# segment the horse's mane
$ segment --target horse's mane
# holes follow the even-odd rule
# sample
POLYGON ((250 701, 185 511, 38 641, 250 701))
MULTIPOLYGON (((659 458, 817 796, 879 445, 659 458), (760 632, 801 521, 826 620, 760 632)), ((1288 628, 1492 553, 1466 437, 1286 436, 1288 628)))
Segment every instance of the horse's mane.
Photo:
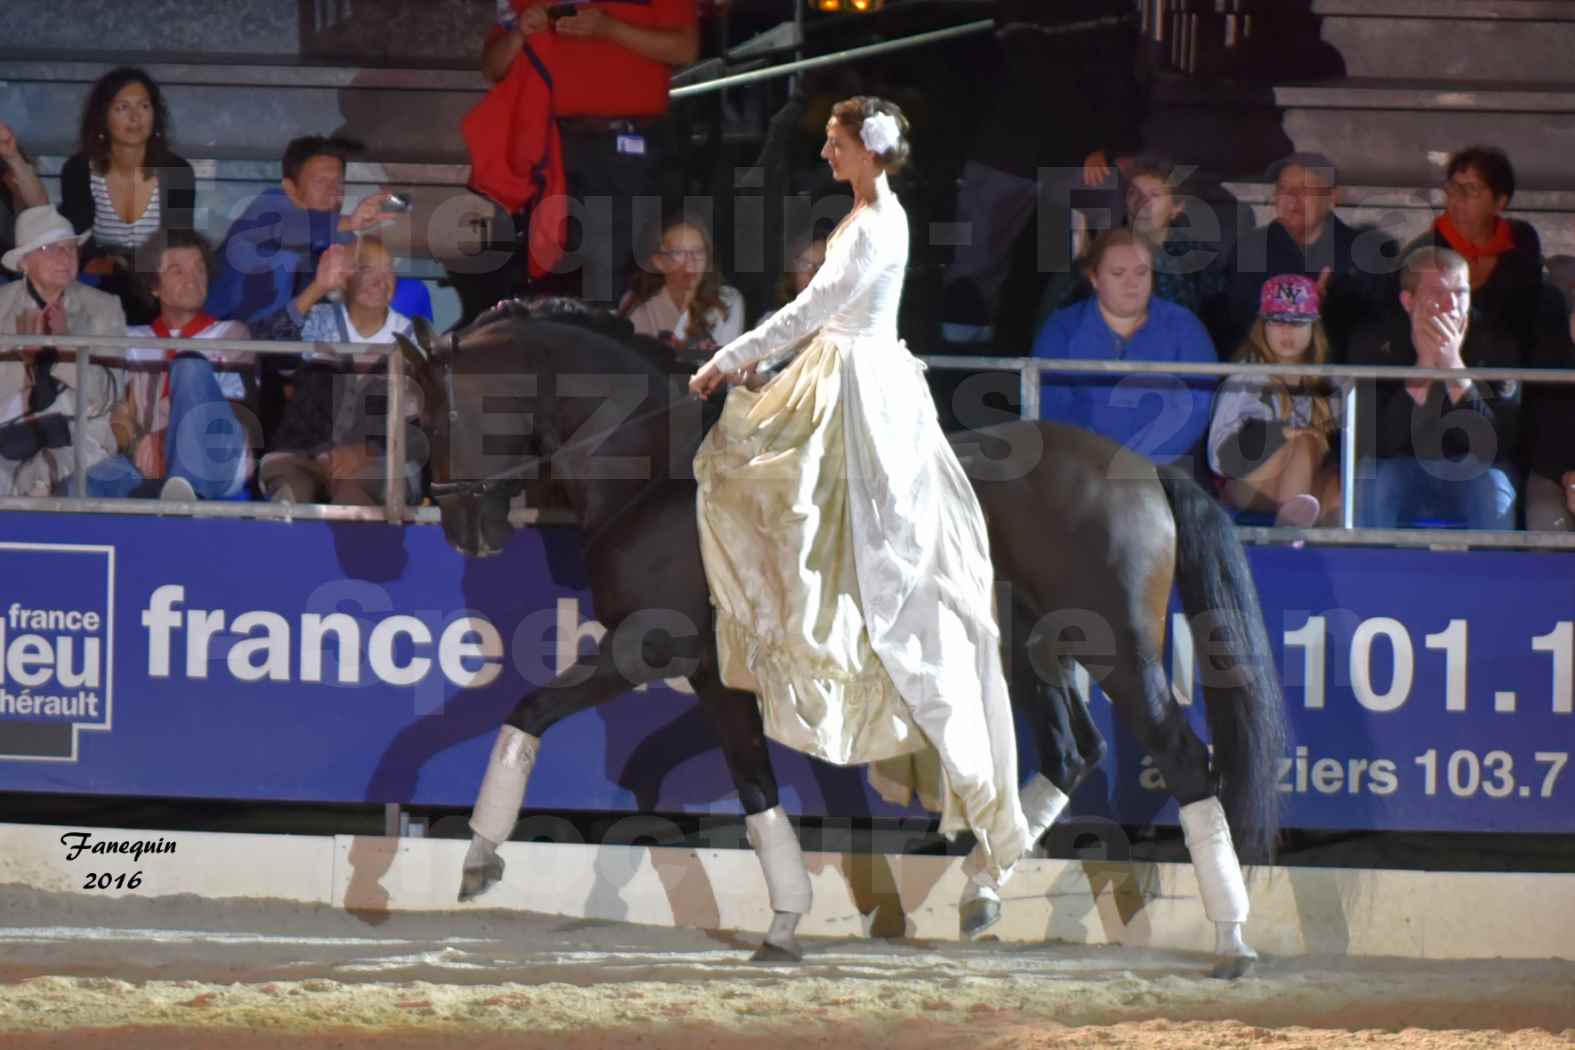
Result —
POLYGON ((549 321, 574 325, 610 335, 625 336, 634 334, 632 324, 612 310, 590 304, 578 299, 562 296, 538 296, 529 298, 517 298, 500 303, 495 311, 488 312, 487 319, 500 315, 531 321, 549 321))
POLYGON ((606 336, 634 351, 649 365, 666 374, 690 374, 704 361, 685 354, 659 339, 635 332, 632 323, 612 309, 596 306, 575 298, 560 296, 538 296, 504 302, 478 320, 477 324, 505 317, 530 322, 546 322, 577 327, 606 336))
MULTIPOLYGON (((709 358, 709 354, 697 357, 656 338, 635 333, 631 322, 612 310, 591 305, 570 297, 540 296, 531 298, 507 300, 482 315, 468 328, 474 329, 500 320, 563 325, 582 329, 607 337, 612 344, 628 352, 638 362, 660 374, 688 376, 709 358)), ((723 398, 710 398, 702 406, 700 427, 696 440, 711 428, 721 415, 723 398)))

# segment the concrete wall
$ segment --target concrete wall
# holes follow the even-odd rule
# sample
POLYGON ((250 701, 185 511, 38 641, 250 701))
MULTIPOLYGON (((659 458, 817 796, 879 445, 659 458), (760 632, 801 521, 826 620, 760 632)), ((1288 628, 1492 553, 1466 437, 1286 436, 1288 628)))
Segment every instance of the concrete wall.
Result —
MULTIPOLYGON (((511 843, 501 849, 509 875, 478 904, 458 905, 455 898, 466 841, 446 840, 139 832, 0 824, 0 882, 63 894, 81 893, 84 870, 145 874, 138 890, 97 890, 98 897, 273 899, 351 909, 410 911, 498 910, 525 911, 596 921, 763 932, 771 917, 758 859, 748 848, 698 849, 511 843), (90 831, 94 841, 170 840, 178 847, 175 856, 101 855, 69 862, 60 837, 70 831, 90 831)), ((1249 942, 1273 955, 1334 954, 1432 959, 1569 958, 1575 944, 1575 911, 1548 904, 1575 899, 1575 875, 1478 874, 1268 867, 1253 877, 1249 942)), ((1002 922, 991 932, 1002 941, 1092 943, 1211 952, 1214 932, 1204 915, 1191 865, 1022 860, 1008 888, 1002 922)), ((867 913, 882 910, 882 931, 922 940, 957 940, 957 902, 965 881, 960 857, 807 853, 815 900, 799 931, 810 936, 868 936, 867 913)))
POLYGON ((226 0, 222 3, 203 0, 69 0, 70 18, 61 18, 61 4, 47 0, 7 0, 5 48, 83 58, 85 53, 113 51, 116 59, 141 62, 157 56, 231 55, 314 62, 473 66, 476 61, 482 36, 494 17, 494 0, 226 0))

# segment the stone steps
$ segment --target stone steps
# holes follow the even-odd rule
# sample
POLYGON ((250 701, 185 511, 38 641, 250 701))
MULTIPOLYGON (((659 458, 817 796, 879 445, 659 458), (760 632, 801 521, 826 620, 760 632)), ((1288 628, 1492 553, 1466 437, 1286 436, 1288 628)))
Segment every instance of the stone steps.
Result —
POLYGON ((1314 14, 1321 17, 1321 39, 1341 53, 1348 76, 1539 82, 1563 76, 1575 47, 1575 6, 1561 0, 1378 0, 1314 0, 1314 14))
MULTIPOLYGON (((1575 84, 1530 86, 1502 81, 1427 81, 1356 78, 1317 84, 1226 86, 1168 77, 1159 85, 1147 136, 1155 147, 1230 176, 1251 175, 1293 147, 1326 151, 1354 179, 1385 184, 1431 183, 1448 152, 1470 142, 1492 142, 1510 150, 1526 186, 1561 186, 1571 173, 1566 157, 1575 157, 1575 84)), ((371 156, 384 163, 453 165, 466 161, 458 123, 485 91, 480 76, 469 70, 356 67, 249 62, 224 65, 189 63, 150 64, 147 68, 167 88, 179 148, 189 155, 224 158, 276 157, 291 137, 315 131, 344 133, 368 143, 371 156)), ((8 62, 0 113, 35 154, 63 154, 72 150, 80 106, 89 84, 110 67, 103 63, 31 60, 8 62)))
POLYGON ((1575 177, 1575 84, 1530 86, 1499 82, 1373 80, 1357 78, 1325 83, 1265 85, 1260 88, 1208 84, 1180 78, 1166 78, 1159 86, 1145 135, 1150 147, 1229 176, 1251 175, 1292 149, 1317 150, 1332 157, 1348 181, 1388 185, 1430 185, 1440 181, 1442 166, 1450 152, 1471 144, 1494 144, 1509 152, 1522 184, 1529 188, 1559 188, 1575 177))
POLYGON ((1412 0, 1313 0, 1311 7, 1313 15, 1328 17, 1339 16, 1420 20, 1531 21, 1554 21, 1575 20, 1575 4, 1568 0, 1426 0, 1425 4, 1412 0))
MULTIPOLYGON (((382 161, 456 163, 466 158, 458 127, 466 112, 482 98, 487 84, 474 70, 357 67, 248 62, 221 65, 212 63, 150 63, 144 67, 165 89, 179 150, 198 156, 278 156, 291 138, 310 133, 337 133, 361 140, 382 161)), ((5 63, 6 91, 0 98, 0 118, 12 123, 19 137, 35 154, 68 153, 74 146, 81 108, 91 83, 112 67, 106 63, 32 60, 5 63)))
POLYGON ((1167 29, 1189 42, 1182 55, 1171 40, 1171 54, 1196 75, 1164 79, 1150 126, 1156 147, 1229 175, 1250 175, 1292 148, 1325 151, 1355 180, 1388 185, 1429 184, 1450 152, 1473 143, 1495 144, 1509 151, 1526 186, 1557 188, 1572 174, 1565 158, 1575 155, 1575 82, 1567 57, 1575 53, 1575 3, 1570 0, 1315 0, 1290 5, 1282 0, 1169 0, 1168 8, 1177 13, 1167 29))
POLYGON ((472 64, 477 60, 483 36, 495 17, 493 0, 227 0, 220 6, 209 0, 160 0, 156 5, 128 5, 122 0, 69 0, 70 18, 61 18, 59 5, 35 0, 11 0, 7 5, 7 36, 33 50, 77 57, 89 46, 113 51, 116 60, 140 62, 165 53, 296 56, 318 61, 367 61, 472 64))
POLYGON ((1203 76, 1226 75, 1264 82, 1337 76, 1496 80, 1532 83, 1558 78, 1575 44, 1575 7, 1565 0, 1320 0, 1290 4, 1282 0, 1165 0, 1164 36, 1171 53, 1187 70, 1203 76))
MULTIPOLYGON (((68 0, 64 19, 60 0, 7 0, 5 43, 24 42, 31 51, 74 60, 96 49, 116 62, 150 62, 172 53, 203 56, 290 57, 320 63, 476 67, 486 33, 495 21, 495 0, 224 0, 157 0, 152 4, 130 4, 123 0, 68 0)), ((879 15, 820 15, 808 10, 806 35, 835 37, 848 29, 877 22, 895 32, 915 31, 987 16, 990 0, 891 0, 879 15)), ((737 45, 753 35, 793 19, 798 0, 729 0, 730 44, 737 45)), ((712 0, 700 0, 704 33, 718 6, 712 0)))

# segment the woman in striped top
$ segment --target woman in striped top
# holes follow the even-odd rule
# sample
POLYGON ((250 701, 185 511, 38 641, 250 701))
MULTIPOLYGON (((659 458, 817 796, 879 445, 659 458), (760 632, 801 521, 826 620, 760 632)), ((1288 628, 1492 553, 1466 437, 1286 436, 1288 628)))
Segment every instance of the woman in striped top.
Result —
POLYGON ((85 249, 83 272, 100 278, 100 286, 122 298, 130 323, 146 323, 152 310, 137 294, 130 266, 131 254, 161 228, 191 230, 195 203, 195 179, 191 165, 172 151, 170 118, 160 88, 144 70, 123 66, 101 77, 91 89, 83 111, 79 149, 62 168, 62 211, 79 233, 93 230, 93 237, 85 249))

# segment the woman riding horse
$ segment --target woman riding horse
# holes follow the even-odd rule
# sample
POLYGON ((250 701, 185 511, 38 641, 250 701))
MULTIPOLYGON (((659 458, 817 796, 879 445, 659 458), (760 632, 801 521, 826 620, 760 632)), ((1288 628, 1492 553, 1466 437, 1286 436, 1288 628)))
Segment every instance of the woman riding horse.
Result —
MULTIPOLYGON (((1074 686, 1074 663, 1084 663, 1179 801, 1208 916, 1220 926, 1220 970, 1238 973, 1252 957, 1238 936, 1248 908, 1232 841, 1246 860, 1268 860, 1278 823, 1277 763, 1285 748, 1280 690, 1246 558, 1230 518, 1208 494, 1177 470, 1157 468, 1098 435, 1055 424, 1018 420, 953 439, 985 513, 995 577, 1009 594, 1013 702, 1030 723, 1040 769, 1023 794, 1039 796, 1030 831, 1043 831, 1100 758, 1102 747, 1074 686), (1214 755, 1200 742, 1171 693, 1161 661, 1174 585, 1192 622, 1214 755), (1068 627, 1081 628, 1083 640, 1061 640, 1068 627)), ((560 720, 649 683, 684 674, 714 723, 746 816, 779 804, 757 702, 719 679, 715 619, 701 559, 695 481, 686 474, 702 432, 701 404, 687 395, 668 347, 630 335, 624 323, 586 308, 551 302, 507 304, 450 337, 421 336, 428 353, 409 352, 411 375, 421 381, 433 431, 433 487, 449 542, 469 556, 496 554, 509 540, 508 500, 532 479, 554 490, 574 515, 595 616, 608 630, 590 664, 573 667, 517 702, 499 739, 529 735, 533 748, 513 756, 521 793, 542 734, 560 720), (516 438, 503 425, 504 410, 521 414, 516 438)), ((474 897, 502 877, 495 846, 473 842, 465 863, 462 898, 474 897)), ((996 910, 985 900, 974 909, 982 923, 996 910)))
MULTIPOLYGON (((978 845, 969 862, 970 880, 994 895, 1031 842, 1018 797, 1016 741, 997 625, 985 519, 960 463, 944 437, 919 364, 897 337, 897 313, 908 260, 909 220, 887 181, 907 158, 906 120, 893 103, 860 96, 834 106, 822 152, 836 179, 853 185, 855 207, 828 240, 826 260, 805 290, 764 324, 722 348, 692 379, 691 391, 709 396, 729 373, 798 348, 795 360, 757 392, 736 387, 696 458, 702 556, 718 612, 718 644, 723 682, 758 695, 769 737, 838 765, 882 761, 877 787, 901 804, 934 777, 917 767, 939 759, 941 832, 971 829, 978 845)), ((760 850, 779 930, 808 908, 809 886, 787 816, 779 808, 747 819, 751 839, 760 850)))
MULTIPOLYGON (((963 436, 973 493, 926 437, 934 421, 899 401, 929 402, 915 365, 896 344, 832 325, 780 376, 739 404, 697 465, 701 475, 753 465, 750 452, 813 430, 825 444, 819 465, 836 463, 829 444, 841 440, 850 479, 825 478, 832 491, 881 493, 874 505, 837 512, 885 515, 863 537, 906 538, 889 509, 920 497, 951 531, 940 577, 954 581, 948 593, 918 592, 941 623, 919 625, 930 638, 945 632, 947 659, 965 651, 976 676, 918 686, 927 714, 910 709, 902 687, 941 673, 914 661, 894 674, 875 645, 902 641, 890 629, 907 610, 890 602, 916 593, 918 571, 890 575, 892 588, 870 587, 848 545, 833 577, 877 630, 839 628, 846 663, 889 685, 880 731, 815 737, 853 747, 902 732, 904 713, 927 733, 951 702, 1000 688, 987 672, 999 662, 991 607, 978 601, 993 573, 969 558, 986 548, 972 531, 981 508, 996 579, 1011 587, 1013 656, 1040 670, 1040 687, 1013 695, 1033 723, 1043 771, 1024 791, 1028 830, 1009 789, 981 805, 1013 759, 977 700, 972 738, 926 740, 973 777, 953 777, 949 787, 981 786, 961 807, 985 834, 967 869, 995 877, 1057 817, 1101 746, 1071 685, 1071 658, 1053 628, 1067 610, 1080 610, 1109 633, 1097 679, 1178 800, 1206 911, 1217 928, 1218 973, 1236 976, 1255 957, 1240 936, 1249 904, 1237 856, 1267 857, 1277 831, 1277 765, 1285 746, 1280 694, 1246 560, 1229 518, 1195 483, 1085 431, 1022 421, 963 436), (1210 755, 1172 696, 1160 664, 1173 580, 1195 625, 1214 756, 1210 755), (913 427, 902 473, 824 418, 841 410, 881 415, 880 427, 913 427), (819 416, 785 411, 791 400, 836 395, 854 383, 883 397, 829 399, 819 416), (991 804, 1007 830, 993 839, 991 804)), ((508 303, 458 334, 409 353, 434 419, 434 487, 449 540, 467 554, 495 553, 508 539, 507 500, 533 469, 543 468, 576 514, 597 617, 608 629, 590 672, 578 667, 522 699, 501 729, 473 813, 461 897, 475 896, 502 877, 497 848, 512 833, 543 732, 560 719, 647 682, 684 674, 716 722, 777 913, 760 956, 798 957, 794 928, 810 901, 796 839, 779 808, 759 704, 724 676, 762 671, 747 631, 760 620, 725 609, 719 626, 701 557, 726 556, 728 545, 703 536, 695 515, 696 485, 684 472, 700 437, 699 404, 685 398, 668 352, 610 329, 606 318, 508 303), (498 471, 495 440, 478 425, 485 404, 533 403, 530 433, 498 471), (724 661, 717 639, 731 632, 733 645, 724 661)), ((867 319, 889 316, 901 287, 879 238, 898 236, 879 184, 838 238, 848 257, 805 295, 857 304, 867 319)), ((987 878, 970 880, 963 929, 977 933, 1000 913, 987 878)), ((833 723, 791 724, 811 706, 777 706, 773 728, 800 743, 833 723)), ((785 517, 765 518, 802 538, 806 526, 792 517, 824 514, 811 483, 785 517)), ((780 475, 756 486, 757 498, 783 509, 780 475)), ((923 545, 909 545, 884 565, 922 564, 923 545)), ((793 485, 822 478, 797 461, 785 476, 793 485)), ((807 307, 786 323, 814 328, 819 318, 807 307)), ((732 358, 695 380, 708 387, 732 358)), ((808 560, 772 571, 800 574, 808 560)), ((749 500, 744 487, 725 500, 749 500)))

